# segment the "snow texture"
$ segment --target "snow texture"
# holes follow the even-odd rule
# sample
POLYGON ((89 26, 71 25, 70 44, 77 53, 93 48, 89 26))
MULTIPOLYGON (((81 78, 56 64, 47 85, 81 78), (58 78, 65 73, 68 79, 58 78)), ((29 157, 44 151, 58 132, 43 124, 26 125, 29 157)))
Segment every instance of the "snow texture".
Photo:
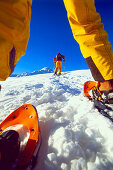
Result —
POLYGON ((89 70, 77 70, 79 71, 65 72, 60 76, 54 76, 53 73, 32 75, 33 76, 15 77, 10 77, 4 82, 0 82, 2 86, 0 102, 0 122, 14 110, 24 104, 31 104, 35 106, 38 112, 41 130, 42 139, 42 143, 39 152, 36 166, 33 170, 113 170, 113 124, 109 120, 98 113, 97 109, 94 108, 94 104, 82 95, 83 90, 83 86, 84 82, 89 80, 93 80, 89 70))

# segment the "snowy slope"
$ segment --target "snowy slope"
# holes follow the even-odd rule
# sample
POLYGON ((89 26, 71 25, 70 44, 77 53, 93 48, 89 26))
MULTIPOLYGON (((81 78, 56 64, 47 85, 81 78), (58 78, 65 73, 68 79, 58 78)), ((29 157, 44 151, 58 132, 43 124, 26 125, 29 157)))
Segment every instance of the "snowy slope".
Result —
POLYGON ((54 76, 52 73, 22 77, 12 77, 8 78, 5 82, 0 82, 2 84, 2 88, 0 102, 0 121, 2 121, 7 115, 20 106, 25 103, 34 105, 38 111, 40 122, 42 137, 42 143, 41 148, 39 152, 39 156, 37 160, 37 164, 34 170, 100 170, 113 170, 113 124, 106 118, 99 114, 97 110, 93 108, 93 103, 83 96, 82 92, 84 82, 88 80, 93 80, 89 71, 90 70, 82 70, 80 71, 75 71, 64 73, 60 76, 54 76))

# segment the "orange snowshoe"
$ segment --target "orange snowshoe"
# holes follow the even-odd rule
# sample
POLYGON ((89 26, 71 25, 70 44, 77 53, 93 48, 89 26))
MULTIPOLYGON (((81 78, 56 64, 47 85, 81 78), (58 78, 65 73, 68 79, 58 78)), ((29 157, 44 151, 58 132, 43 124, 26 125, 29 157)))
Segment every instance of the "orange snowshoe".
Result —
POLYGON ((20 169, 24 167, 25 169, 33 166, 34 158, 36 155, 40 145, 40 130, 38 118, 38 115, 35 108, 30 104, 25 104, 23 105, 11 113, 0 125, 0 170, 2 166, 2 169, 20 169))

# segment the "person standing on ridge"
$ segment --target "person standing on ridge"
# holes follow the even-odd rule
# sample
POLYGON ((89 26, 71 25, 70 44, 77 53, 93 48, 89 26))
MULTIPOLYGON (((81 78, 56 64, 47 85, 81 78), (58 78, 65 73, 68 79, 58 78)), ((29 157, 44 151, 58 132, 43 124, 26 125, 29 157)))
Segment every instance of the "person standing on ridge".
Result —
POLYGON ((65 56, 61 55, 61 53, 58 52, 57 54, 56 57, 54 57, 54 63, 56 63, 56 68, 55 67, 54 74, 56 74, 57 75, 57 71, 58 71, 58 75, 61 75, 62 59, 63 59, 63 61, 65 61, 65 56), (59 70, 59 71, 58 70, 59 70))

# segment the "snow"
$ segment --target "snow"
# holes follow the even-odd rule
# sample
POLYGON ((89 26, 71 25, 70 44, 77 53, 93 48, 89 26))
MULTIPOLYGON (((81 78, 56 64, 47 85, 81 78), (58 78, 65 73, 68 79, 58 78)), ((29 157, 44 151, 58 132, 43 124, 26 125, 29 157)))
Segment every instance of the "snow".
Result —
POLYGON ((14 110, 24 104, 31 104, 35 106, 38 112, 41 130, 42 139, 42 143, 39 152, 36 166, 33 170, 109 170, 113 170, 113 126, 112 122, 98 113, 97 109, 95 109, 93 103, 83 96, 83 86, 84 82, 89 80, 93 80, 89 70, 77 70, 79 71, 63 72, 61 76, 54 76, 53 73, 32 75, 33 76, 15 77, 10 77, 4 82, 0 82, 2 86, 0 102, 0 123, 8 115, 14 110))

